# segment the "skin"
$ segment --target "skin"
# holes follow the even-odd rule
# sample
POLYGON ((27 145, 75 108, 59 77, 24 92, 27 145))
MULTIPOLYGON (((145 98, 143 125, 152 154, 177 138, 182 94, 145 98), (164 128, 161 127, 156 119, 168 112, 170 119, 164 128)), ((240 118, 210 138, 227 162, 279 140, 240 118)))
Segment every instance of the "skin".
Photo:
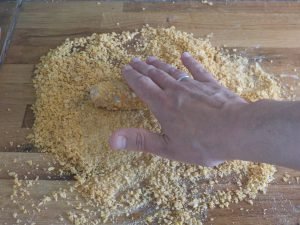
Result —
POLYGON ((147 130, 139 128, 123 128, 116 131, 111 135, 109 142, 112 149, 141 151, 151 153, 174 160, 205 166, 215 166, 227 160, 243 160, 270 163, 293 168, 300 169, 300 152, 298 148, 300 144, 300 102, 281 102, 265 100, 249 103, 217 82, 210 73, 205 70, 189 53, 183 53, 181 57, 182 63, 188 70, 192 77, 179 81, 177 79, 187 74, 161 61, 154 57, 150 57, 144 62, 136 58, 123 68, 122 74, 129 85, 140 98, 145 102, 161 124, 162 133, 153 133, 147 130))

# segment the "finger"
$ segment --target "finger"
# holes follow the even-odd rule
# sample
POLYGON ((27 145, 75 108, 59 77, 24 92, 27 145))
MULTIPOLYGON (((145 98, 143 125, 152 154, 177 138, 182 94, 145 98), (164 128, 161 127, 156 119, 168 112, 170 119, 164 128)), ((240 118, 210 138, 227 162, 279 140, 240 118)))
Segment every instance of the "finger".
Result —
POLYGON ((151 56, 146 59, 147 64, 148 64, 153 66, 161 70, 162 70, 173 77, 176 81, 177 80, 181 77, 185 76, 189 76, 187 74, 180 70, 160 60, 153 56, 151 56))
POLYGON ((166 73, 162 71, 159 71, 158 69, 151 65, 146 64, 148 63, 143 62, 137 58, 133 58, 133 59, 130 63, 131 66, 136 70, 142 74, 147 76, 151 78, 155 83, 163 89, 169 88, 170 87, 176 84, 176 80, 175 80, 166 73))
POLYGON ((124 150, 122 149, 130 150, 146 152, 155 154, 159 155, 163 155, 164 150, 166 147, 166 143, 163 138, 162 135, 154 133, 144 129, 140 128, 124 128, 118 130, 112 134, 109 140, 109 143, 112 149, 119 150, 124 150))
POLYGON ((202 67, 202 65, 192 57, 189 53, 185 52, 184 51, 181 58, 182 62, 184 65, 189 71, 193 76, 195 80, 197 80, 201 82, 216 82, 212 75, 202 67))
POLYGON ((127 65, 123 68, 122 73, 125 79, 128 83, 129 85, 137 95, 139 97, 153 110, 154 110, 161 105, 160 104, 162 101, 164 94, 164 92, 148 77, 141 74, 135 70, 129 65, 127 65))

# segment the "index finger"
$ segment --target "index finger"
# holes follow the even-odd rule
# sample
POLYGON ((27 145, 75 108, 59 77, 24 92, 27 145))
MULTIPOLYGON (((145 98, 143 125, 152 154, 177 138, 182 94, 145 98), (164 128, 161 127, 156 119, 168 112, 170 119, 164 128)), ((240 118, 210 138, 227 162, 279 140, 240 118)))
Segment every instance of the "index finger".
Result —
POLYGON ((150 78, 144 75, 143 75, 134 69, 129 65, 127 65, 123 68, 122 73, 123 75, 128 84, 137 95, 143 101, 153 110, 157 109, 161 104, 164 94, 163 90, 158 87, 150 78))

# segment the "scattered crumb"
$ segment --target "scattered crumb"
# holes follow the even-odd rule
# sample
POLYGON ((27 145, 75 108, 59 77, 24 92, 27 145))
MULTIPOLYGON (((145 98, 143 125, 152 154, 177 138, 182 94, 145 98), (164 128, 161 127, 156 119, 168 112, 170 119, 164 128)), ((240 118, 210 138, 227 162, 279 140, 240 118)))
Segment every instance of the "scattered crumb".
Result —
POLYGON ((290 175, 287 173, 285 173, 282 178, 282 180, 286 183, 288 183, 290 178, 290 175))
POLYGON ((263 209, 263 214, 266 215, 267 209, 263 209))
POLYGON ((206 0, 202 0, 203 5, 204 4, 208 4, 206 5, 212 6, 213 4, 213 2, 210 2, 206 0))
POLYGON ((247 202, 251 205, 253 205, 253 200, 249 199, 251 200, 247 200, 247 202))
POLYGON ((65 191, 62 191, 58 193, 61 198, 65 199, 67 196, 65 191))
POLYGON ((48 171, 52 171, 55 170, 55 167, 50 167, 49 166, 48 171))
MULTIPOLYGON (((125 151, 110 151, 107 141, 112 131, 121 127, 141 127, 156 132, 160 132, 160 126, 152 113, 147 109, 141 110, 113 111, 94 107, 87 95, 92 86, 104 81, 122 81, 121 68, 135 56, 144 59, 150 55, 154 55, 186 72, 178 56, 184 51, 190 52, 223 85, 249 101, 267 98, 280 100, 289 97, 285 88, 281 86, 276 77, 265 72, 258 63, 250 64, 247 59, 213 47, 209 40, 212 35, 208 35, 206 39, 196 38, 191 34, 179 31, 174 28, 153 28, 146 26, 139 31, 103 34, 94 34, 90 36, 66 40, 63 44, 42 57, 40 63, 36 67, 34 81, 37 99, 33 109, 35 114, 34 133, 31 138, 37 148, 55 155, 64 171, 75 174, 76 183, 72 189, 77 191, 90 200, 92 205, 99 210, 99 225, 107 222, 111 223, 121 207, 124 212, 124 216, 131 217, 132 212, 146 205, 153 205, 154 212, 145 219, 145 224, 176 224, 179 220, 186 224, 201 224, 202 215, 209 208, 228 208, 230 204, 249 199, 252 204, 258 192, 265 192, 276 170, 272 165, 239 161, 226 162, 215 168, 209 168, 172 161, 149 154, 125 151), (236 190, 207 190, 207 183, 213 186, 229 176, 233 176, 239 181, 236 190)), ((73 224, 92 224, 87 215, 70 212, 67 217, 73 224)), ((49 201, 67 197, 66 191, 60 190, 56 195, 52 193, 49 201)), ((81 211, 83 206, 76 205, 81 211)), ((55 169, 49 166, 48 171, 55 169)), ((73 202, 66 201, 70 206, 73 202)))
POLYGON ((32 160, 29 160, 25 162, 30 166, 34 165, 33 164, 32 160))

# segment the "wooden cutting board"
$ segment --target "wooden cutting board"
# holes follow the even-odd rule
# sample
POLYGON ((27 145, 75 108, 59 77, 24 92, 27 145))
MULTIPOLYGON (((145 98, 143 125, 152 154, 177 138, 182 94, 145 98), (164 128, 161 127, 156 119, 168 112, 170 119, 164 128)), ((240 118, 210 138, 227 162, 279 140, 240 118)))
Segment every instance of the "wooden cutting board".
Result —
MULTIPOLYGON (((33 187, 32 198, 38 201, 51 191, 66 187, 73 182, 70 176, 62 177, 47 168, 54 166, 51 156, 36 151, 26 140, 26 136, 30 133, 34 118, 30 108, 35 100, 32 78, 34 66, 38 61, 39 57, 63 42, 67 37, 71 38, 98 33, 136 29, 145 25, 169 27, 174 25, 181 30, 191 32, 200 38, 213 33, 212 43, 218 46, 226 45, 229 50, 246 56, 252 61, 259 61, 266 70, 284 78, 283 82, 295 85, 299 78, 300 64, 300 2, 271 2, 267 1, 255 2, 217 2, 212 6, 198 2, 139 3, 107 2, 83 1, 45 2, 34 1, 23 3, 10 48, 5 63, 0 69, 0 219, 0 224, 16 224, 18 218, 21 225, 28 221, 38 224, 70 224, 64 219, 60 221, 59 216, 64 216, 65 209, 69 207, 65 201, 51 202, 40 214, 20 215, 14 218, 13 213, 19 211, 18 207, 11 199, 13 182, 7 171, 16 171, 20 178, 35 179, 36 175, 40 177, 39 185, 33 187), (37 168, 32 168, 30 160, 33 165, 40 164, 37 168)), ((300 176, 300 172, 278 167, 278 172, 275 180, 269 187, 267 194, 259 194, 253 206, 246 203, 232 205, 227 209, 215 209, 209 211, 205 224, 225 225, 232 224, 258 224, 263 225, 272 224, 285 224, 300 225, 300 185, 295 178, 300 176), (283 182, 282 177, 287 171, 291 176, 287 182, 283 182)), ((24 201, 23 206, 28 207, 33 203, 24 201)), ((73 203, 78 204, 81 200, 72 199, 73 203)), ((300 97, 300 89, 296 86, 296 92, 300 97)))

